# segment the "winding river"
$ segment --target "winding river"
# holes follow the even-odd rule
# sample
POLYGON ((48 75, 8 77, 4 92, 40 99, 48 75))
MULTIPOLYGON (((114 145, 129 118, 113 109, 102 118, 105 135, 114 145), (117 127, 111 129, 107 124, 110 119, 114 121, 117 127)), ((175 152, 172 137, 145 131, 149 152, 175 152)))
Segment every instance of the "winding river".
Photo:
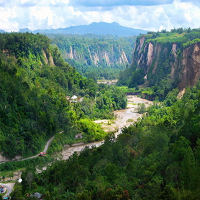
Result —
MULTIPOLYGON (((138 113, 137 112, 139 104, 143 103, 147 106, 145 107, 151 106, 152 102, 134 95, 127 95, 127 101, 128 99, 127 108, 125 109, 114 111, 115 117, 116 115, 116 120, 109 125, 107 124, 110 124, 108 120, 98 120, 94 122, 101 124, 100 125, 104 128, 105 132, 106 130, 109 131, 117 130, 115 133, 116 138, 121 132, 123 127, 127 127, 135 121, 137 121, 142 115, 138 113)), ((62 152, 62 156, 65 161, 67 159, 75 152, 79 153, 81 151, 87 146, 88 147, 96 146, 97 147, 103 144, 104 141, 97 141, 99 142, 95 142, 87 144, 83 144, 65 148, 62 152)))

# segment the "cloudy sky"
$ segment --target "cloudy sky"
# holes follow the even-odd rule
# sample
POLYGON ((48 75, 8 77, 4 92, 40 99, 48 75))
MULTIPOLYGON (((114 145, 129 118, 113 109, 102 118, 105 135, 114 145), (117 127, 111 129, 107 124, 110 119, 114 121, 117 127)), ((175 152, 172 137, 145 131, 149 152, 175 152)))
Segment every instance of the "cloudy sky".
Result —
POLYGON ((22 28, 28 28, 32 30, 41 29, 62 28, 79 25, 86 25, 95 22, 99 22, 101 21, 110 23, 112 22, 116 22, 123 26, 155 31, 165 29, 169 30, 173 28, 177 28, 181 27, 186 28, 200 28, 200 0, 0 0, 0 29, 7 31, 17 31, 22 28))

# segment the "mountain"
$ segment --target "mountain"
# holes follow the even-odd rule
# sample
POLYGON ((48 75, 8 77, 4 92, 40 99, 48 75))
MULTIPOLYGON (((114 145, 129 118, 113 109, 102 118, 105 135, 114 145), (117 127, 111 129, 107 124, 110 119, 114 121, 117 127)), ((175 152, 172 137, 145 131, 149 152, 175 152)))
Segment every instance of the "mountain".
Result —
POLYGON ((5 31, 4 30, 0 30, 0 33, 5 33, 5 31))
POLYGON ((22 29, 20 29, 19 32, 21 33, 32 32, 30 29, 26 28, 22 29))
POLYGON ((180 29, 169 32, 162 31, 164 32, 151 33, 144 35, 138 37, 134 48, 132 62, 131 67, 121 74, 119 84, 125 84, 131 87, 145 83, 146 86, 155 86, 152 93, 160 96, 160 100, 163 100, 167 93, 174 88, 178 88, 180 91, 184 91, 186 87, 194 86, 200 78, 200 39, 199 32, 200 34, 200 29, 192 29, 194 30, 186 29, 187 30, 180 29))
POLYGON ((129 27, 120 26, 117 22, 111 23, 102 22, 98 23, 95 22, 89 25, 72 26, 68 28, 51 29, 41 30, 37 30, 33 31, 33 33, 52 34, 50 33, 59 34, 81 34, 79 35, 88 34, 92 34, 105 35, 109 34, 109 35, 128 36, 132 36, 136 35, 143 34, 147 33, 147 31, 139 29, 127 28, 129 27))

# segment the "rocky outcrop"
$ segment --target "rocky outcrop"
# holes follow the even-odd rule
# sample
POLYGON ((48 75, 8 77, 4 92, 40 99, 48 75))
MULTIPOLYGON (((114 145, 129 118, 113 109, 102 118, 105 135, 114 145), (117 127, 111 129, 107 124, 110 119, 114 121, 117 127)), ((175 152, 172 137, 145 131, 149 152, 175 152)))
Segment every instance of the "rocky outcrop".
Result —
POLYGON ((176 82, 179 89, 181 91, 188 86, 194 86, 200 78, 200 42, 192 45, 186 48, 182 48, 180 44, 174 43, 164 43, 148 42, 143 35, 141 38, 137 40, 134 50, 133 54, 133 58, 132 65, 136 65, 136 68, 140 68, 144 69, 145 73, 145 77, 147 77, 146 81, 154 82, 155 80, 159 81, 158 76, 160 79, 171 76, 172 82, 176 82))

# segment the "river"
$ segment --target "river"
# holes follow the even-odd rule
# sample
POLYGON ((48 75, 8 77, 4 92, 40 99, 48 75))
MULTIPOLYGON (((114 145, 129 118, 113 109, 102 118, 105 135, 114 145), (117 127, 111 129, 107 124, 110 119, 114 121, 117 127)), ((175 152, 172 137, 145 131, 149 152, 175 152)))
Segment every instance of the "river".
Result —
MULTIPOLYGON (((138 104, 144 103, 146 106, 147 107, 153 104, 152 103, 152 102, 134 95, 127 95, 127 108, 125 109, 114 111, 114 116, 115 114, 116 118, 113 123, 109 123, 109 120, 96 120, 95 122, 100 124, 105 131, 111 131, 116 130, 115 134, 116 138, 121 132, 123 127, 127 127, 133 123, 133 122, 138 120, 142 115, 142 114, 137 113, 138 108, 138 104)), ((80 153, 86 146, 90 147, 95 146, 97 147, 103 144, 104 141, 99 141, 97 142, 90 143, 88 144, 83 144, 71 147, 65 148, 62 152, 62 156, 64 160, 68 159, 74 152, 80 153)))

